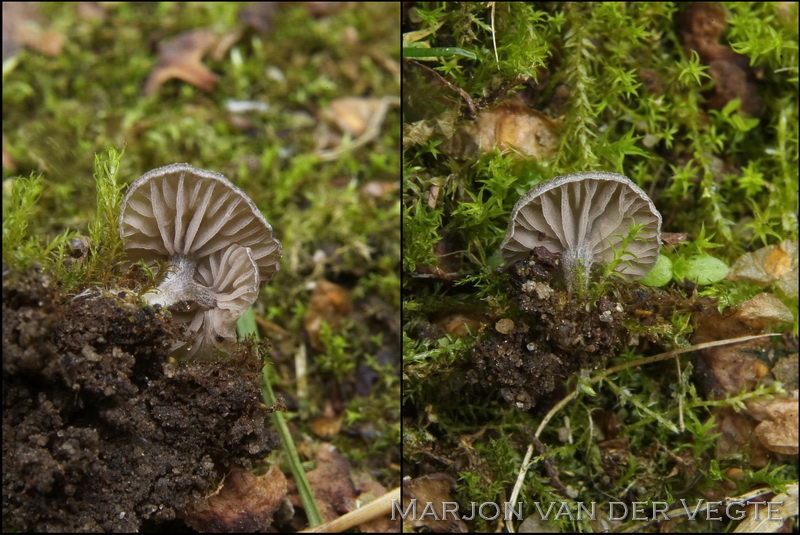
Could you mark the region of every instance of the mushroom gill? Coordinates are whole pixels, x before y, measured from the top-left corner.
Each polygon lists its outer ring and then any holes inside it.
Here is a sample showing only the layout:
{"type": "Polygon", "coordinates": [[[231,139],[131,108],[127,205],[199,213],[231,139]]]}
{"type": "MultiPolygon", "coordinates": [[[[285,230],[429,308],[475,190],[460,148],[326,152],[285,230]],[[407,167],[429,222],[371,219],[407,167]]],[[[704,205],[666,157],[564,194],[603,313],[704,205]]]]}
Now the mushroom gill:
{"type": "Polygon", "coordinates": [[[239,189],[220,174],[196,168],[187,164],[173,164],[147,172],[131,185],[125,197],[119,223],[121,237],[125,248],[131,258],[149,263],[166,260],[168,265],[158,286],[142,296],[148,303],[169,308],[178,321],[188,324],[190,331],[196,334],[189,350],[191,354],[205,354],[214,347],[220,349],[235,338],[234,326],[237,319],[256,299],[260,285],[270,280],[279,269],[281,244],[272,234],[272,229],[251,200],[239,189]]]}
{"type": "Polygon", "coordinates": [[[629,243],[616,270],[630,280],[647,275],[659,256],[661,216],[648,196],[628,178],[620,174],[605,172],[581,172],[558,177],[537,186],[521,197],[514,207],[509,227],[501,246],[502,254],[507,265],[527,258],[535,246],[543,246],[552,252],[560,252],[566,279],[572,286],[581,271],[587,281],[592,264],[596,262],[607,263],[613,261],[618,249],[634,224],[643,225],[634,239],[629,243]]]}

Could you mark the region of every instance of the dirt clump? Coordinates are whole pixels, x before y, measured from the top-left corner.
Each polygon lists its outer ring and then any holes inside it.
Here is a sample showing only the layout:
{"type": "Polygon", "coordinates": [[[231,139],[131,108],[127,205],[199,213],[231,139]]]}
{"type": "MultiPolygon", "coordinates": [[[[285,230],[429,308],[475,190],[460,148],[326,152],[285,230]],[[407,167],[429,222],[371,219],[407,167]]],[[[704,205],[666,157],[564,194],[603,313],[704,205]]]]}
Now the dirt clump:
{"type": "Polygon", "coordinates": [[[534,407],[538,401],[556,391],[570,375],[579,370],[593,370],[601,368],[609,357],[618,351],[628,339],[628,332],[620,320],[624,315],[624,307],[604,295],[592,303],[586,303],[576,294],[568,292],[560,279],[560,255],[549,251],[543,247],[536,247],[528,259],[517,262],[508,269],[516,311],[508,311],[513,323],[498,321],[472,348],[473,365],[487,387],[498,390],[505,400],[524,411],[534,407]]]}
{"type": "Polygon", "coordinates": [[[35,271],[23,275],[7,273],[3,285],[3,531],[131,531],[158,529],[160,525],[176,526],[174,520],[190,506],[198,507],[217,487],[225,474],[235,467],[250,468],[276,446],[275,435],[264,428],[265,408],[261,403],[257,363],[201,364],[169,362],[170,349],[181,334],[167,315],[136,303],[130,293],[95,290],[76,297],[62,297],[44,275],[35,271]]]}

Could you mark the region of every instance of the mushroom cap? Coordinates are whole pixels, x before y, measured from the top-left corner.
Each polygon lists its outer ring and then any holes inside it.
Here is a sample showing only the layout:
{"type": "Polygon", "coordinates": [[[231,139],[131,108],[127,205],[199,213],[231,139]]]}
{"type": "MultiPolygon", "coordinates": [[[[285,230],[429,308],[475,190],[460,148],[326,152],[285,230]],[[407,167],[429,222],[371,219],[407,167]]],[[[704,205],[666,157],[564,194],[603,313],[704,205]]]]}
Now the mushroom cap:
{"type": "Polygon", "coordinates": [[[195,355],[209,356],[214,347],[225,351],[236,339],[235,325],[241,314],[256,301],[259,293],[259,281],[258,268],[250,248],[234,245],[227,249],[218,251],[197,266],[197,280],[213,291],[216,299],[216,306],[206,310],[196,309],[188,322],[190,331],[200,333],[188,351],[189,358],[195,355]]]}
{"type": "Polygon", "coordinates": [[[282,244],[272,236],[272,228],[255,205],[245,193],[220,174],[196,168],[183,162],[150,170],[130,185],[124,200],[119,222],[120,234],[126,250],[131,257],[151,262],[160,258],[184,256],[201,263],[203,259],[234,245],[250,248],[262,284],[270,280],[278,270],[282,244]]]}
{"type": "Polygon", "coordinates": [[[527,259],[534,246],[543,246],[552,252],[560,252],[565,270],[572,271],[581,263],[587,274],[593,262],[612,262],[614,254],[633,223],[644,225],[634,240],[628,244],[627,250],[616,270],[630,279],[642,277],[648,273],[659,257],[661,216],[647,194],[625,176],[616,173],[592,171],[564,175],[538,185],[521,197],[512,210],[510,225],[501,246],[502,254],[506,264],[527,259]]]}

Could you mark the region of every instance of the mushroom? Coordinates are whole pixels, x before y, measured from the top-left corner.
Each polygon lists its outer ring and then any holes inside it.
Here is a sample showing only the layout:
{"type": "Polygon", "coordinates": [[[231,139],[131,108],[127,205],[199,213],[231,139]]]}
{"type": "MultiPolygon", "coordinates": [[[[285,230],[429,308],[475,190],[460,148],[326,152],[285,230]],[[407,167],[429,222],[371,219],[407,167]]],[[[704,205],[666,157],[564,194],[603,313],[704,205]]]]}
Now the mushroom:
{"type": "Polygon", "coordinates": [[[147,172],[131,185],[124,199],[119,222],[120,233],[125,249],[131,257],[151,264],[159,260],[167,260],[165,275],[157,287],[141,296],[150,304],[162,306],[171,310],[178,321],[185,323],[197,339],[187,348],[189,355],[208,355],[213,348],[225,349],[235,338],[235,321],[256,300],[261,284],[268,282],[278,270],[281,251],[280,242],[272,236],[272,229],[255,205],[243,192],[220,174],[196,168],[187,164],[173,164],[147,172]]]}
{"type": "Polygon", "coordinates": [[[509,227],[501,246],[503,257],[507,265],[527,258],[535,246],[543,246],[552,252],[559,252],[568,283],[573,286],[581,270],[586,281],[594,262],[611,262],[633,224],[643,225],[636,238],[629,243],[616,270],[630,280],[646,276],[659,256],[661,216],[648,196],[628,178],[619,174],[607,172],[581,172],[558,177],[537,186],[525,194],[514,206],[509,227]]]}

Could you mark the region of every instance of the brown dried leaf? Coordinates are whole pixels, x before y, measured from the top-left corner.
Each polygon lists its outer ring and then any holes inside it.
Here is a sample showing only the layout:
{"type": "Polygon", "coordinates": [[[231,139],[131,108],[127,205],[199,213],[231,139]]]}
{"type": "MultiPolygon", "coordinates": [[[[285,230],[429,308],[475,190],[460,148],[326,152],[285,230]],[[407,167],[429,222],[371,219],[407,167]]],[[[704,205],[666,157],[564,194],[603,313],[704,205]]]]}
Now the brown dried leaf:
{"type": "Polygon", "coordinates": [[[360,189],[361,195],[368,198],[380,198],[385,196],[398,190],[400,185],[398,181],[381,181],[373,180],[365,183],[360,189]]]}
{"type": "Polygon", "coordinates": [[[317,467],[306,474],[313,493],[322,519],[326,522],[330,521],[357,508],[355,501],[357,495],[356,490],[351,478],[351,470],[350,463],[330,444],[325,443],[321,445],[316,457],[317,467]]]}
{"type": "MultiPolygon", "coordinates": [[[[759,339],[745,342],[704,349],[700,351],[702,357],[698,362],[697,372],[702,386],[714,395],[721,397],[727,394],[734,394],[741,391],[751,391],[759,377],[756,355],[769,347],[769,340],[759,339]]],[[[760,333],[764,325],[745,321],[734,312],[723,315],[711,308],[707,308],[697,320],[696,334],[692,340],[694,344],[726,339],[760,333]]]]}
{"type": "Polygon", "coordinates": [[[556,123],[546,116],[526,106],[515,103],[505,103],[491,110],[480,111],[474,122],[460,128],[453,137],[442,144],[442,151],[456,158],[468,158],[476,156],[480,152],[488,152],[497,148],[501,150],[515,149],[521,153],[539,160],[547,158],[555,151],[558,140],[558,131],[556,123]]]}
{"type": "Polygon", "coordinates": [[[180,35],[159,45],[159,58],[157,64],[151,72],[145,84],[144,93],[149,96],[156,92],[162,84],[171,79],[176,78],[184,81],[204,91],[211,92],[220,78],[201,63],[202,58],[208,53],[214,49],[218,42],[217,37],[210,30],[193,30],[180,35]]]}
{"type": "Polygon", "coordinates": [[[323,322],[334,328],[338,326],[342,318],[348,315],[352,310],[352,305],[348,291],[341,286],[321,279],[316,284],[314,292],[311,296],[304,320],[304,326],[308,335],[312,348],[318,351],[324,350],[320,337],[320,333],[323,322]]]}
{"type": "Polygon", "coordinates": [[[798,297],[798,260],[797,241],[786,240],[778,245],[767,246],[750,253],[745,254],[736,260],[727,277],[732,280],[744,279],[760,285],[768,285],[774,283],[787,295],[791,297],[798,297]]]}
{"type": "Polygon", "coordinates": [[[189,526],[201,532],[250,532],[259,531],[264,532],[273,531],[272,518],[287,493],[287,480],[277,465],[273,466],[266,475],[257,476],[246,470],[235,467],[226,477],[218,493],[207,498],[207,509],[191,508],[183,514],[183,518],[189,526]]]}
{"type": "Polygon", "coordinates": [[[331,101],[329,107],[322,111],[322,117],[327,120],[336,125],[341,132],[349,134],[354,137],[361,135],[365,130],[371,117],[378,111],[382,103],[382,98],[348,97],[343,97],[331,101]]]}
{"type": "Polygon", "coordinates": [[[755,429],[755,433],[762,445],[769,450],[775,453],[796,456],[800,450],[798,446],[798,435],[800,431],[798,427],[798,410],[800,406],[796,398],[781,398],[770,401],[764,408],[764,418],[755,429]]]}
{"type": "Polygon", "coordinates": [[[445,334],[457,336],[463,338],[476,334],[480,328],[482,318],[479,312],[473,310],[466,312],[450,312],[440,317],[432,323],[443,330],[445,334]]]}
{"type": "Polygon", "coordinates": [[[2,6],[3,30],[3,61],[13,57],[20,47],[26,47],[37,52],[50,56],[56,56],[60,54],[63,47],[64,38],[62,34],[52,29],[46,27],[40,15],[38,3],[34,2],[3,2],[2,6]]]}
{"type": "Polygon", "coordinates": [[[735,315],[746,323],[759,328],[763,328],[765,324],[780,323],[791,323],[793,320],[793,316],[790,310],[774,295],[767,293],[760,293],[739,305],[736,310],[735,315]]]}
{"type": "Polygon", "coordinates": [[[403,532],[417,531],[417,528],[427,528],[434,532],[445,533],[464,533],[468,531],[466,524],[448,508],[449,514],[445,515],[443,502],[455,502],[449,493],[455,482],[452,477],[441,472],[404,481],[403,488],[402,510],[407,511],[412,499],[416,499],[417,507],[417,514],[406,518],[403,532]],[[437,514],[422,514],[428,503],[437,514]]]}
{"type": "Polygon", "coordinates": [[[313,433],[324,439],[330,439],[338,435],[344,415],[343,414],[337,415],[334,410],[331,404],[327,402],[322,416],[316,418],[311,421],[311,428],[313,433]]]}
{"type": "Polygon", "coordinates": [[[458,109],[450,109],[437,115],[431,119],[425,119],[410,123],[404,123],[403,128],[403,148],[406,149],[426,142],[435,135],[439,135],[447,139],[451,138],[456,132],[456,124],[460,116],[458,109]]]}

